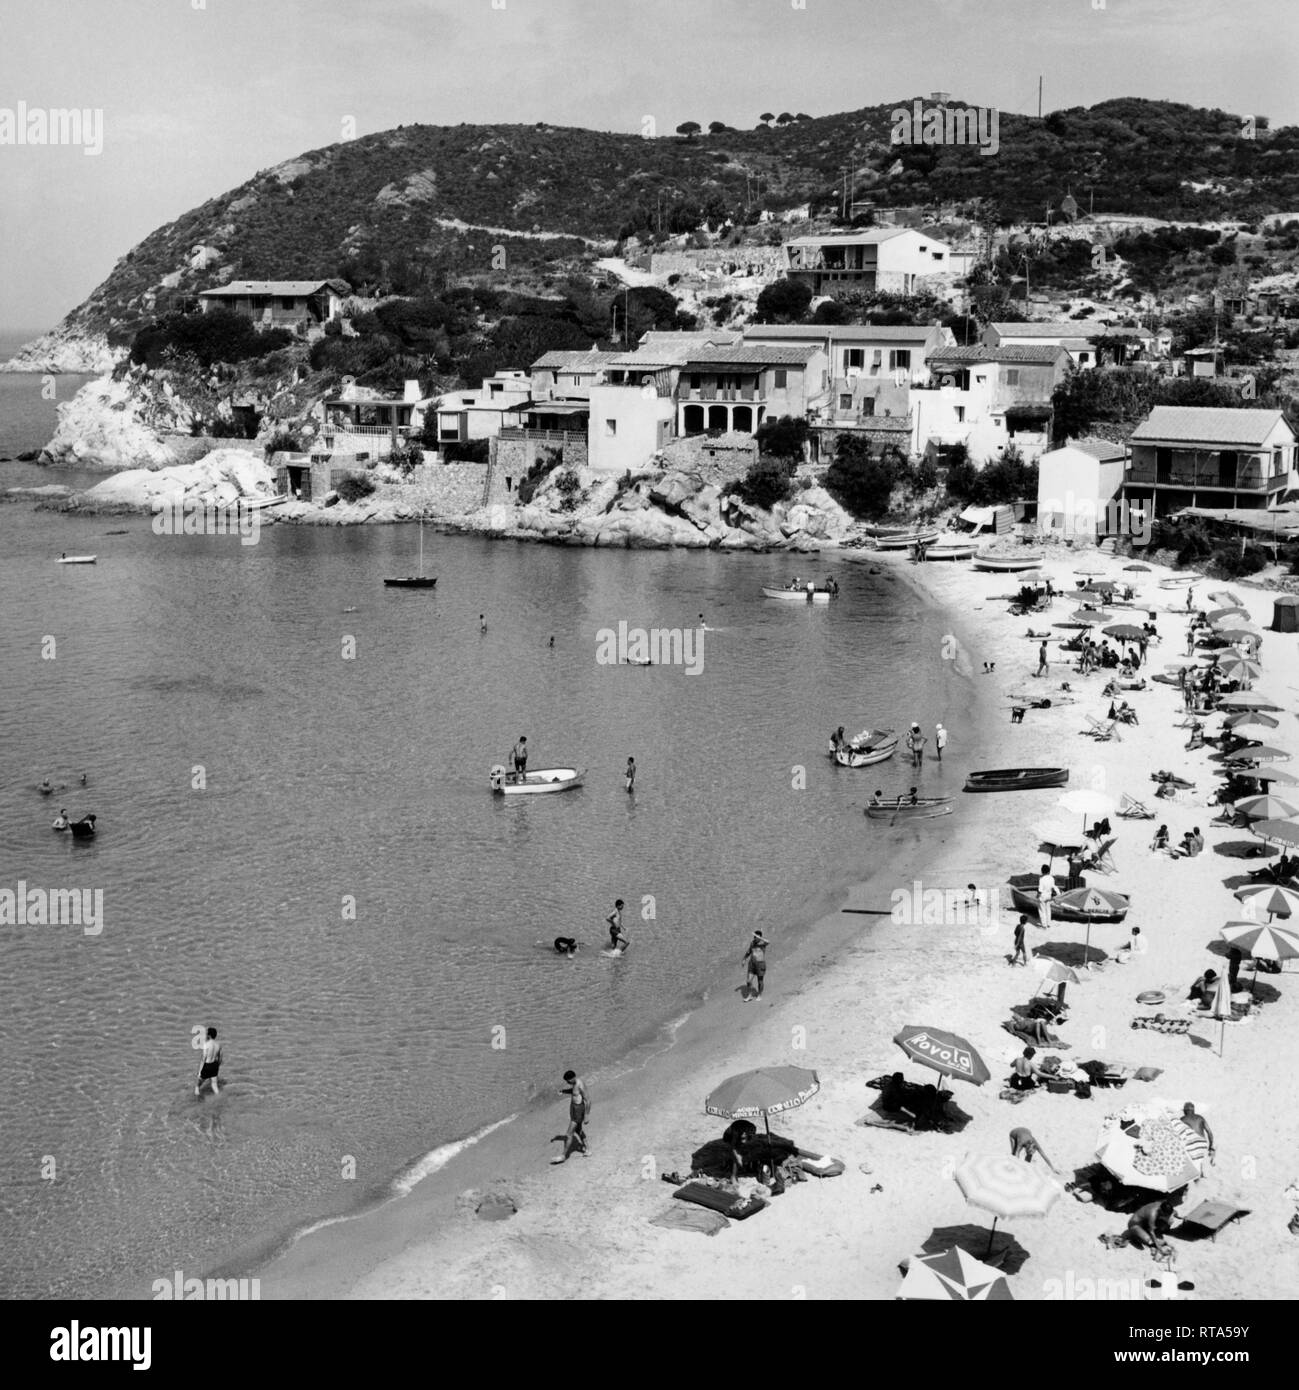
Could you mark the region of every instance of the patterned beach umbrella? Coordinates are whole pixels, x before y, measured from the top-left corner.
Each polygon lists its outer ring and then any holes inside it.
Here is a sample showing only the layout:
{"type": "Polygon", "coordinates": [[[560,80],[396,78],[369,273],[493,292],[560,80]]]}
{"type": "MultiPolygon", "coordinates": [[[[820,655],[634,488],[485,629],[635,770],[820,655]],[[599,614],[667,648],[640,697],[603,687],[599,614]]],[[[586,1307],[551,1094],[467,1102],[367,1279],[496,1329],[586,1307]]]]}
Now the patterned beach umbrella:
{"type": "Polygon", "coordinates": [[[1241,656],[1233,654],[1220,661],[1217,669],[1230,680],[1235,680],[1247,685],[1261,674],[1261,668],[1258,663],[1241,656]]]}
{"type": "Polygon", "coordinates": [[[957,1301],[1014,1301],[1007,1280],[999,1271],[975,1259],[958,1246],[944,1252],[912,1257],[896,1298],[903,1300],[957,1301]]]}
{"type": "Polygon", "coordinates": [[[1266,695],[1255,691],[1244,691],[1227,694],[1221,697],[1219,701],[1220,708],[1232,710],[1260,710],[1278,712],[1284,708],[1266,695]]]}
{"type": "MultiPolygon", "coordinates": [[[[1233,810],[1252,821],[1275,819],[1287,819],[1299,816],[1299,810],[1289,802],[1273,794],[1264,794],[1243,798],[1233,803],[1233,810]]],[[[1263,891],[1257,886],[1238,891],[1237,896],[1243,900],[1245,895],[1263,891]]]]}
{"type": "Polygon", "coordinates": [[[1289,761],[1293,755],[1275,746],[1256,742],[1251,742],[1246,746],[1225,756],[1228,763],[1273,763],[1277,761],[1289,761]]]}
{"type": "Polygon", "coordinates": [[[1113,1131],[1097,1153],[1099,1162],[1123,1184],[1162,1193],[1177,1191],[1201,1176],[1200,1169],[1192,1160],[1185,1144],[1175,1133],[1171,1122],[1149,1121],[1142,1124],[1139,1137],[1135,1138],[1121,1129],[1113,1131]]]}
{"type": "Polygon", "coordinates": [[[1104,628],[1105,634],[1122,641],[1138,641],[1143,637],[1147,635],[1143,629],[1133,624],[1125,624],[1121,623],[1104,628]]]}
{"type": "Polygon", "coordinates": [[[768,1115],[799,1107],[819,1090],[819,1077],[815,1071],[791,1066],[776,1066],[757,1069],[734,1076],[721,1083],[705,1100],[705,1113],[730,1119],[752,1119],[761,1115],[769,1133],[768,1115]]]}
{"type": "Polygon", "coordinates": [[[954,1034],[923,1025],[907,1025],[892,1039],[911,1059],[935,1070],[942,1075],[980,1085],[990,1079],[990,1071],[980,1056],[966,1040],[954,1034]]]}
{"type": "Polygon", "coordinates": [[[1267,912],[1270,921],[1273,916],[1291,917],[1299,910],[1299,892],[1277,884],[1262,883],[1248,885],[1235,891],[1235,897],[1243,904],[1247,918],[1255,921],[1259,912],[1267,912]]]}
{"type": "Polygon", "coordinates": [[[1018,1158],[1005,1156],[967,1156],[954,1174],[955,1181],[969,1204],[992,1213],[994,1218],[985,1255],[991,1251],[997,1222],[1001,1219],[1044,1216],[1062,1195],[1062,1187],[1042,1166],[1035,1168],[1018,1158]]]}
{"type": "Polygon", "coordinates": [[[1249,831],[1265,842],[1287,848],[1299,848],[1299,822],[1285,819],[1274,819],[1254,822],[1249,825],[1249,831]]]}

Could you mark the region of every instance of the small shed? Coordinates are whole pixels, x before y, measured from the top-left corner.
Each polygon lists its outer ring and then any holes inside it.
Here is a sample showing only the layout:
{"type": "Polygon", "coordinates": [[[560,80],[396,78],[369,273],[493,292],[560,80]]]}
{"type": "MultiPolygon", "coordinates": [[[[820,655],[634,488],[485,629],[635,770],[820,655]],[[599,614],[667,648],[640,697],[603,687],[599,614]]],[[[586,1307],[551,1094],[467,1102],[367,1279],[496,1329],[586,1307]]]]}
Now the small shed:
{"type": "Polygon", "coordinates": [[[1277,596],[1274,602],[1273,630],[1285,632],[1299,632],[1299,595],[1286,594],[1277,596]]]}

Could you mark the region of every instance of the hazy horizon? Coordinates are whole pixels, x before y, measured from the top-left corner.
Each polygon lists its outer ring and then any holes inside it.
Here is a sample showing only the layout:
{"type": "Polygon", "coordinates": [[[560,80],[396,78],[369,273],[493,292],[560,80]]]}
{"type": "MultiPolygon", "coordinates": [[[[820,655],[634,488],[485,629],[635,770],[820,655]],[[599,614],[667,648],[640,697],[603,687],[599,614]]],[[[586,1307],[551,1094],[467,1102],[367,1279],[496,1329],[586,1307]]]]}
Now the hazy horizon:
{"type": "Polygon", "coordinates": [[[1036,112],[1038,73],[1045,79],[1044,113],[1129,96],[1267,116],[1274,126],[1299,123],[1299,101],[1283,62],[1260,62],[1260,53],[1284,53],[1299,36],[1299,6],[1275,0],[1058,0],[1048,8],[1033,0],[918,0],[904,12],[874,0],[664,0],[652,10],[620,0],[441,0],[375,0],[363,6],[330,0],[122,0],[110,9],[99,0],[9,0],[0,108],[76,108],[103,112],[103,151],[93,156],[76,147],[0,145],[6,195],[0,211],[0,329],[30,335],[52,328],[105,278],[119,258],[155,229],[286,159],[338,142],[349,119],[360,136],[406,124],[534,123],[637,132],[648,113],[665,133],[687,119],[752,127],[763,109],[825,116],[938,90],[1005,111],[1036,112]]]}

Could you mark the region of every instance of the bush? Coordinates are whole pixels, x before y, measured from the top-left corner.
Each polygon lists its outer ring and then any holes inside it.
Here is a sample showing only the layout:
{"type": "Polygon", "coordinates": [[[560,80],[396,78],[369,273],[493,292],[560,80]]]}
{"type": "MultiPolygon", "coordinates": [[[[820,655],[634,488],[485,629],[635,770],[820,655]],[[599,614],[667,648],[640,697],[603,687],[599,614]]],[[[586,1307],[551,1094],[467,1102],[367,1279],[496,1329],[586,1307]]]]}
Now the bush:
{"type": "Polygon", "coordinates": [[[777,419],[765,419],[754,435],[762,457],[801,462],[804,457],[804,446],[810,429],[806,418],[784,416],[777,419]]]}
{"type": "Polygon", "coordinates": [[[811,287],[800,281],[784,279],[774,282],[763,289],[758,296],[755,308],[754,322],[759,323],[795,322],[801,319],[806,312],[812,297],[811,287]]]}
{"type": "Polygon", "coordinates": [[[340,322],[336,319],[330,319],[324,326],[324,335],[327,337],[337,337],[342,335],[342,327],[340,322]]]}
{"type": "Polygon", "coordinates": [[[580,480],[576,472],[570,468],[556,476],[555,489],[560,498],[560,510],[566,512],[574,512],[584,496],[580,480]]]}
{"type": "Polygon", "coordinates": [[[298,436],[287,430],[281,429],[274,433],[266,443],[264,451],[267,458],[277,452],[302,452],[302,442],[298,436]]]}
{"type": "Polygon", "coordinates": [[[223,308],[210,311],[170,315],[143,326],[136,334],[131,346],[130,361],[154,369],[162,365],[167,348],[174,348],[179,354],[191,354],[204,369],[217,362],[230,363],[262,357],[293,342],[294,334],[284,328],[259,331],[248,317],[223,308]]]}
{"type": "Polygon", "coordinates": [[[792,468],[788,462],[774,457],[763,457],[753,464],[742,478],[731,487],[730,492],[748,505],[770,511],[777,503],[787,500],[791,494],[792,468]]]}
{"type": "Polygon", "coordinates": [[[399,445],[392,450],[388,457],[387,462],[407,477],[413,472],[414,468],[422,464],[424,460],[423,450],[415,443],[411,442],[404,445],[399,445]]]}
{"type": "Polygon", "coordinates": [[[887,512],[896,478],[894,463],[889,459],[872,457],[866,440],[841,436],[836,447],[836,457],[825,474],[824,487],[850,514],[860,519],[878,518],[887,512]]]}
{"type": "Polygon", "coordinates": [[[364,474],[351,474],[340,481],[335,489],[343,502],[350,503],[358,502],[373,494],[376,489],[376,484],[372,478],[364,474]]]}
{"type": "Polygon", "coordinates": [[[519,505],[526,505],[531,502],[543,480],[557,467],[562,457],[561,453],[557,448],[539,452],[537,458],[520,481],[516,490],[516,498],[519,505]]]}
{"type": "Polygon", "coordinates": [[[1228,541],[1220,544],[1212,551],[1212,562],[1223,576],[1229,578],[1240,578],[1255,574],[1266,566],[1270,561],[1270,556],[1263,548],[1255,546],[1246,546],[1242,553],[1239,543],[1228,541]]]}

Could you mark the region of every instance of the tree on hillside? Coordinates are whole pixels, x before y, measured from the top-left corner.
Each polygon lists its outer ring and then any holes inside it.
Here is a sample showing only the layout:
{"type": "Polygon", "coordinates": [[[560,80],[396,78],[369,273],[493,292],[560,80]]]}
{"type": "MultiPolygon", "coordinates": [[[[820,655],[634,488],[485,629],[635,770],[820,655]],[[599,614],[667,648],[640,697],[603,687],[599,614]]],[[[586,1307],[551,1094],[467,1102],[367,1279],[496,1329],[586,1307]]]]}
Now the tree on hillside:
{"type": "Polygon", "coordinates": [[[755,323],[799,322],[806,312],[812,296],[811,288],[801,281],[783,279],[774,282],[763,289],[757,299],[754,318],[755,323]]]}
{"type": "Polygon", "coordinates": [[[700,133],[702,128],[698,122],[692,121],[686,121],[676,127],[676,133],[684,136],[688,139],[692,139],[696,134],[700,133]]]}
{"type": "Polygon", "coordinates": [[[872,457],[868,440],[858,436],[842,434],[837,438],[835,457],[824,477],[824,487],[846,510],[859,519],[878,518],[887,512],[893,487],[896,480],[894,463],[890,459],[872,457]]]}
{"type": "Polygon", "coordinates": [[[767,125],[775,118],[772,112],[761,113],[759,120],[762,124],[767,125]]]}
{"type": "Polygon", "coordinates": [[[717,134],[728,130],[730,128],[723,122],[715,120],[709,123],[708,129],[710,134],[717,134]]]}
{"type": "Polygon", "coordinates": [[[786,111],[779,114],[775,119],[778,126],[784,126],[793,122],[795,117],[790,113],[786,111]]]}
{"type": "Polygon", "coordinates": [[[754,434],[761,456],[791,461],[798,463],[803,461],[805,444],[809,431],[808,421],[802,417],[783,416],[774,420],[766,419],[754,434]]]}
{"type": "Polygon", "coordinates": [[[794,119],[799,122],[808,121],[813,119],[809,114],[800,112],[795,115],[794,119]]]}

